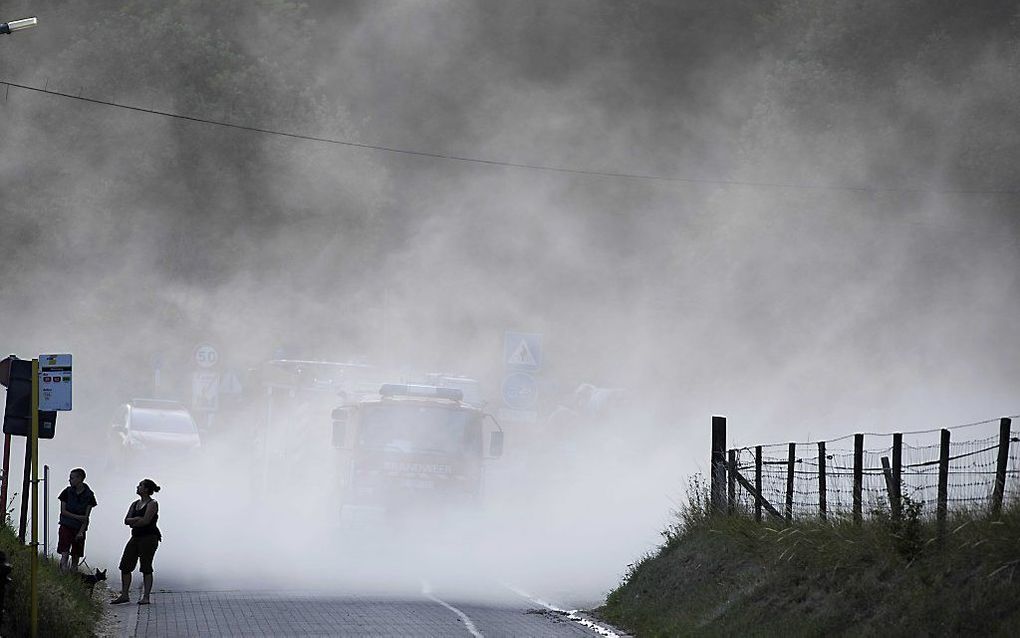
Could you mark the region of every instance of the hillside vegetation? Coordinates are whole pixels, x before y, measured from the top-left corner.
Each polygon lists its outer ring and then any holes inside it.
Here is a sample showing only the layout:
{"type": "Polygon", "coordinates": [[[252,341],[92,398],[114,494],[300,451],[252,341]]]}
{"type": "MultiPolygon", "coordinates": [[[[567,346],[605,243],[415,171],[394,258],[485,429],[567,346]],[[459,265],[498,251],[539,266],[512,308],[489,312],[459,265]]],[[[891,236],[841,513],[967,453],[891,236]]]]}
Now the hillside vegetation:
{"type": "MultiPolygon", "coordinates": [[[[58,571],[56,561],[40,557],[38,575],[38,632],[40,636],[53,637],[72,637],[93,635],[98,623],[103,602],[101,592],[89,592],[78,574],[65,574],[58,571]]],[[[5,552],[12,569],[5,593],[3,622],[0,626],[0,636],[27,636],[30,632],[30,578],[31,548],[20,543],[15,532],[7,524],[0,524],[0,551],[5,552]]]]}
{"type": "Polygon", "coordinates": [[[835,522],[795,521],[790,525],[768,520],[758,523],[748,516],[709,516],[704,497],[682,508],[674,525],[664,532],[666,543],[656,552],[633,566],[624,583],[610,594],[605,605],[597,611],[603,618],[640,636],[735,635],[1020,635],[1020,509],[1015,506],[994,522],[981,513],[958,513],[949,521],[944,544],[937,541],[934,523],[926,521],[921,504],[913,504],[902,521],[892,521],[885,511],[876,511],[860,526],[844,520],[835,522]]]}

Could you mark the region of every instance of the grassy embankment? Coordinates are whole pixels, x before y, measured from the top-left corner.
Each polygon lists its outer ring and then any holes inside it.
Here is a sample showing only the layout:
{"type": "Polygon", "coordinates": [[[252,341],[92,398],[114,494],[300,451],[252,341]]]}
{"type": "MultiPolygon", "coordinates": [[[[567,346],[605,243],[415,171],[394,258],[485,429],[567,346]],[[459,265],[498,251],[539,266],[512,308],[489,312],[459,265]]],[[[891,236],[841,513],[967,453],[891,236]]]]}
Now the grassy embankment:
{"type": "Polygon", "coordinates": [[[612,592],[598,614],[609,622],[643,637],[702,635],[1020,635],[1020,507],[1014,506],[994,522],[981,513],[951,515],[944,544],[937,541],[934,524],[925,520],[919,504],[908,503],[903,521],[892,521],[886,512],[873,512],[861,526],[848,522],[795,521],[790,525],[767,519],[758,524],[749,516],[709,516],[705,494],[695,480],[690,500],[679,509],[675,522],[663,534],[666,542],[658,551],[635,564],[621,586],[612,592]]]}
{"type": "MultiPolygon", "coordinates": [[[[92,636],[101,612],[101,595],[98,591],[91,599],[88,591],[77,574],[63,574],[58,571],[56,562],[40,557],[38,576],[39,635],[50,637],[83,637],[92,636]]],[[[6,525],[0,524],[0,550],[6,553],[8,563],[12,564],[11,580],[6,589],[3,624],[0,628],[0,635],[8,637],[29,635],[30,621],[29,609],[30,601],[29,591],[31,548],[20,544],[16,534],[6,525]]]]}

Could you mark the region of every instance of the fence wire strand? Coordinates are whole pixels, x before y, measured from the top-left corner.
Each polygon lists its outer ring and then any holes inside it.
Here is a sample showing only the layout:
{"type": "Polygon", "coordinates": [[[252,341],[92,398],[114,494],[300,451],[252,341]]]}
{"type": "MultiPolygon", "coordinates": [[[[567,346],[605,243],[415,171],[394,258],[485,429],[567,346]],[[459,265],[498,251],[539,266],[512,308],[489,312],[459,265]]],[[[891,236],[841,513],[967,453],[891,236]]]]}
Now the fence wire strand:
{"type": "MultiPolygon", "coordinates": [[[[817,443],[794,444],[795,457],[791,473],[789,458],[789,443],[760,445],[761,452],[761,496],[779,512],[797,517],[818,517],[821,511],[820,474],[822,464],[817,443]]],[[[949,444],[946,504],[951,509],[986,509],[991,502],[996,480],[1001,435],[997,434],[960,441],[951,439],[949,444]]],[[[901,447],[900,493],[913,501],[922,503],[922,516],[934,516],[938,496],[941,444],[914,441],[913,445],[903,441],[901,447]]],[[[843,443],[855,435],[825,442],[825,502],[827,515],[833,517],[849,516],[853,512],[854,474],[855,465],[853,443],[847,446],[843,443]]],[[[863,515],[889,508],[893,446],[871,447],[863,449],[861,467],[861,510],[863,515]],[[888,480],[882,458],[891,464],[888,480]]],[[[1013,428],[1009,433],[1002,506],[1008,507],[1020,501],[1020,431],[1013,428]]],[[[736,449],[736,469],[754,486],[756,479],[755,445],[736,449]]],[[[754,495],[737,485],[737,505],[752,511],[755,503],[754,495]]],[[[956,429],[999,423],[999,418],[960,426],[956,429]]],[[[903,433],[912,435],[938,434],[940,429],[903,433]]],[[[863,438],[888,437],[892,434],[865,434],[863,438]]]]}

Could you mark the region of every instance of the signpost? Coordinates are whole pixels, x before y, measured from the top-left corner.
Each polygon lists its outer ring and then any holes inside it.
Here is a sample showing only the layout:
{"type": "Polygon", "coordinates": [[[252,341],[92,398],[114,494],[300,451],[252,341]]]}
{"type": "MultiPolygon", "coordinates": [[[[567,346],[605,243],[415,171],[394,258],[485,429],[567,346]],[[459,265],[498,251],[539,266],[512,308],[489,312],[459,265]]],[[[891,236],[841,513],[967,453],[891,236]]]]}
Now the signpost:
{"type": "Polygon", "coordinates": [[[32,481],[31,496],[32,515],[31,542],[33,549],[31,553],[30,588],[30,632],[33,637],[38,635],[38,563],[39,531],[38,527],[39,503],[38,485],[39,481],[39,462],[38,451],[40,410],[57,411],[70,411],[72,403],[72,357],[69,353],[56,355],[41,355],[32,361],[30,414],[31,412],[31,431],[27,445],[31,450],[32,481]]]}
{"type": "Polygon", "coordinates": [[[503,360],[505,369],[502,385],[502,392],[504,408],[500,410],[500,418],[510,421],[533,422],[537,420],[538,383],[533,374],[542,368],[542,334],[507,331],[504,335],[503,360]]]}
{"type": "Polygon", "coordinates": [[[38,636],[38,488],[38,449],[39,421],[38,416],[39,394],[39,376],[40,368],[38,359],[32,359],[32,382],[30,410],[31,414],[31,431],[29,443],[32,453],[31,461],[32,475],[31,505],[32,509],[31,543],[32,549],[30,571],[30,630],[33,637],[38,636]]]}
{"type": "Polygon", "coordinates": [[[216,348],[206,342],[196,347],[194,355],[195,363],[200,369],[195,371],[192,376],[192,407],[195,411],[204,412],[206,416],[206,430],[212,429],[213,414],[219,409],[219,397],[221,376],[219,372],[213,369],[218,365],[220,357],[216,348]]]}

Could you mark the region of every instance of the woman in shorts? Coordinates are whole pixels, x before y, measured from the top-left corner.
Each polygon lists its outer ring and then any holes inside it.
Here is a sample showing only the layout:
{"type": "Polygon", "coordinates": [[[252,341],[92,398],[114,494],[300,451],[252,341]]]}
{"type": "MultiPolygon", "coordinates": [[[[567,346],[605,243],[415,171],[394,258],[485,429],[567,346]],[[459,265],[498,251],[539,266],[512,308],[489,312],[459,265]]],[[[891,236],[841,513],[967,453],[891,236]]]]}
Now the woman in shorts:
{"type": "Polygon", "coordinates": [[[131,529],[131,537],[126,545],[119,565],[122,577],[122,587],[120,596],[110,602],[113,604],[129,603],[129,591],[132,579],[132,573],[139,562],[144,586],[142,597],[137,603],[141,605],[149,604],[153,578],[153,558],[162,537],[157,526],[158,516],[158,504],[151,496],[161,489],[153,480],[145,478],[137,485],[136,492],[140,498],[131,504],[124,521],[131,529]]]}

